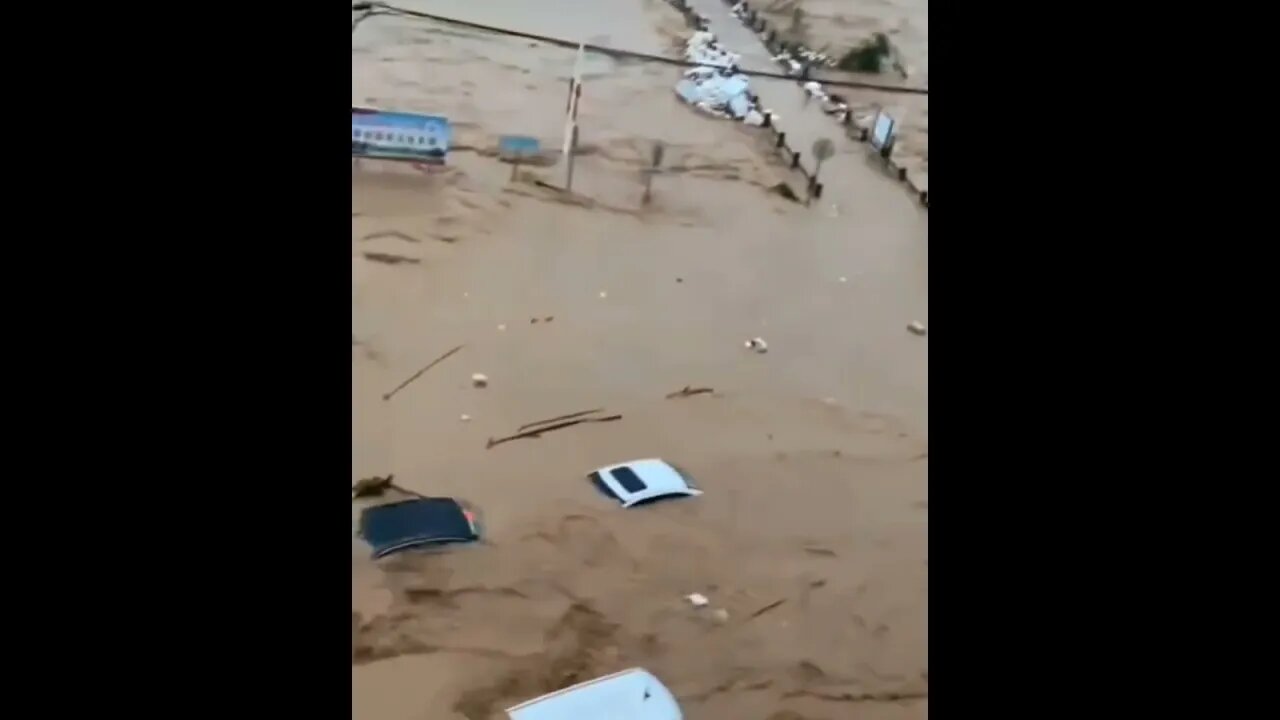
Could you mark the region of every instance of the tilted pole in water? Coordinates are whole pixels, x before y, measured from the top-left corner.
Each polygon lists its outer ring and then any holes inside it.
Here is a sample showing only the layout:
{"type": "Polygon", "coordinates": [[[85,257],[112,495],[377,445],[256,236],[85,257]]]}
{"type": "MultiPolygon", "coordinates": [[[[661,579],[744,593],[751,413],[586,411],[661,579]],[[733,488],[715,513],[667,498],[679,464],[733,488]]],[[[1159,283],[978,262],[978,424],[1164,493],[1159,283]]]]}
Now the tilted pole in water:
{"type": "Polygon", "coordinates": [[[571,191],[574,159],[574,151],[577,140],[577,132],[576,119],[581,96],[581,79],[585,48],[584,44],[580,43],[576,55],[573,76],[571,80],[565,124],[564,133],[563,153],[567,161],[566,182],[565,191],[571,191]]]}
{"type": "Polygon", "coordinates": [[[573,153],[576,151],[576,147],[578,143],[578,128],[575,124],[572,130],[572,137],[570,145],[570,153],[567,171],[566,186],[566,192],[571,191],[573,177],[574,163],[573,153]]]}

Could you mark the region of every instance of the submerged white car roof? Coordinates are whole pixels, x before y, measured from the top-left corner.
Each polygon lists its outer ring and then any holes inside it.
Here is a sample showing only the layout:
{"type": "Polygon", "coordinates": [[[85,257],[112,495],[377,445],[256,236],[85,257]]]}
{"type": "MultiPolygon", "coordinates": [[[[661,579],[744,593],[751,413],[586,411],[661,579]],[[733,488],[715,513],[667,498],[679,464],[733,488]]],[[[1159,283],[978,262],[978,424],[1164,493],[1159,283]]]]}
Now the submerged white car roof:
{"type": "Polygon", "coordinates": [[[510,720],[677,720],[682,720],[682,714],[672,694],[655,676],[640,668],[633,668],[592,680],[533,699],[507,709],[510,720]]]}
{"type": "Polygon", "coordinates": [[[604,483],[620,500],[625,507],[666,495],[701,495],[702,491],[695,488],[674,468],[663,460],[651,458],[631,461],[604,467],[596,471],[604,483]],[[641,490],[629,490],[613,476],[613,471],[624,467],[629,468],[641,481],[645,487],[641,490]]]}

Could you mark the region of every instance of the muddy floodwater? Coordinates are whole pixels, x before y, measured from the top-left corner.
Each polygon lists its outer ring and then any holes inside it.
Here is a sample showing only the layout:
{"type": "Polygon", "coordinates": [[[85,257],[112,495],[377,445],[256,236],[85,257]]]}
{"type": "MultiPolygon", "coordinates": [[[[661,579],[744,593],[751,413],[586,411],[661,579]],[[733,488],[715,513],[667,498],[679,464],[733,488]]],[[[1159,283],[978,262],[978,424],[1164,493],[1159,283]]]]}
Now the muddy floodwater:
{"type": "MultiPolygon", "coordinates": [[[[364,160],[352,172],[352,481],[388,473],[409,492],[459,498],[478,513],[483,540],[438,552],[397,554],[376,561],[353,532],[353,717],[363,720],[505,720],[502,709],[549,691],[625,668],[643,666],[670,687],[690,720],[809,720],[923,718],[927,715],[928,338],[906,330],[912,321],[928,325],[927,212],[852,146],[828,160],[833,186],[808,209],[768,190],[793,176],[770,153],[763,131],[694,113],[671,92],[678,68],[591,56],[587,60],[573,196],[545,186],[564,184],[564,163],[512,169],[494,156],[500,134],[524,134],[558,148],[573,52],[533,42],[401,18],[373,17],[352,33],[352,103],[447,115],[455,127],[454,147],[443,169],[364,160]],[[599,466],[654,456],[672,461],[694,478],[704,495],[625,510],[596,491],[585,476],[599,466]],[[596,408],[623,417],[490,445],[533,421],[596,408]],[[643,205],[643,171],[656,141],[666,144],[664,165],[643,205]],[[428,363],[459,345],[461,349],[384,399],[428,363]],[[715,391],[668,398],[686,385],[715,391]],[[697,591],[710,605],[695,609],[684,597],[697,591]],[[767,353],[743,346],[755,336],[767,340],[767,353]]],[[[530,32],[673,56],[689,31],[677,13],[660,0],[397,1],[403,7],[530,32]]],[[[927,83],[927,10],[923,3],[804,2],[815,14],[845,13],[850,30],[894,27],[927,83]]]]}

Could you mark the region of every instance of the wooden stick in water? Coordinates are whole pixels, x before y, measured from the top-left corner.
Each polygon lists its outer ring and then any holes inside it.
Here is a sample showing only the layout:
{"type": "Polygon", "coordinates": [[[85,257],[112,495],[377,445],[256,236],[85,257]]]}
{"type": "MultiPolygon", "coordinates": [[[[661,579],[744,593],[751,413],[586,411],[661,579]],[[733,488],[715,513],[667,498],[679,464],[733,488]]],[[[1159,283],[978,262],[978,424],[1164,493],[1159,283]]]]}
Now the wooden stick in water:
{"type": "Polygon", "coordinates": [[[556,422],[564,420],[568,420],[604,411],[604,408],[595,408],[597,409],[586,410],[567,414],[542,420],[527,423],[519,427],[517,431],[522,431],[537,426],[556,422]]]}
{"type": "Polygon", "coordinates": [[[597,418],[580,418],[551,425],[537,427],[502,438],[490,438],[486,445],[486,449],[514,440],[524,438],[538,438],[543,433],[565,428],[588,422],[609,422],[618,420],[622,418],[621,414],[597,418]]]}
{"type": "Polygon", "coordinates": [[[391,391],[383,395],[384,402],[388,400],[398,392],[433,367],[462,349],[464,345],[459,345],[433,361],[415,373],[391,391]]]}

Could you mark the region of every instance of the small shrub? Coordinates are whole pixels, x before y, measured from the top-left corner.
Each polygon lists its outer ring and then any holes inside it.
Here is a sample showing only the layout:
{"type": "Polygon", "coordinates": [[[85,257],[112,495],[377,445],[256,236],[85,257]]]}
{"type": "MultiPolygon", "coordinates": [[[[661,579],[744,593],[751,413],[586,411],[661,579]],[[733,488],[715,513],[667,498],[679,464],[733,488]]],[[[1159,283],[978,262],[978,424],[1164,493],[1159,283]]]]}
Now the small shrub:
{"type": "Polygon", "coordinates": [[[867,73],[881,73],[891,56],[891,52],[887,36],[882,33],[875,33],[870,39],[851,49],[840,58],[837,67],[847,71],[867,73]]]}

